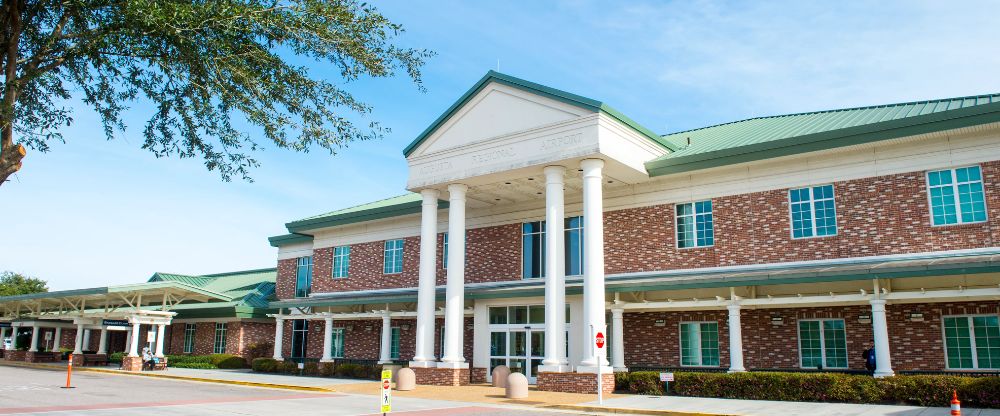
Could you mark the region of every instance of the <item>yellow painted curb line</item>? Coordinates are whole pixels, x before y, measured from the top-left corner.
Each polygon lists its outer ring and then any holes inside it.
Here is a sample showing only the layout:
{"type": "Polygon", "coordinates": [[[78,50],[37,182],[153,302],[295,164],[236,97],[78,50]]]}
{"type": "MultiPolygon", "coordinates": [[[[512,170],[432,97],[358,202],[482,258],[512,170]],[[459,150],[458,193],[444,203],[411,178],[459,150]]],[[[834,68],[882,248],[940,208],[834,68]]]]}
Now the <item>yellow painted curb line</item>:
{"type": "Polygon", "coordinates": [[[577,405],[550,405],[545,407],[550,409],[605,413],[610,414],[652,415],[659,416],[737,416],[735,415],[714,414],[691,412],[684,412],[664,410],[624,408],[616,408],[599,406],[577,405]]]}
{"type": "MultiPolygon", "coordinates": [[[[74,371],[82,371],[102,373],[118,375],[148,377],[213,383],[277,389],[305,391],[323,392],[325,393],[334,392],[335,390],[322,387],[304,386],[281,384],[227,380],[164,374],[142,373],[136,373],[97,368],[75,367],[74,371]]],[[[3,361],[0,365],[53,370],[61,370],[64,366],[43,364],[18,362],[11,362],[3,361]]]]}

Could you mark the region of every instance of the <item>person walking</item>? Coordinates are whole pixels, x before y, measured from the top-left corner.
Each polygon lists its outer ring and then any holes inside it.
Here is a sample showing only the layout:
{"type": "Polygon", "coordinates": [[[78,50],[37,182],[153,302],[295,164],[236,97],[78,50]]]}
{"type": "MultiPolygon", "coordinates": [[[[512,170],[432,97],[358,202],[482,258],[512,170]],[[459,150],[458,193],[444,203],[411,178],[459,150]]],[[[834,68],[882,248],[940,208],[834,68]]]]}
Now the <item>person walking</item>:
{"type": "Polygon", "coordinates": [[[873,375],[876,368],[876,358],[875,349],[872,344],[868,349],[864,350],[863,355],[865,362],[865,367],[869,374],[873,375]]]}

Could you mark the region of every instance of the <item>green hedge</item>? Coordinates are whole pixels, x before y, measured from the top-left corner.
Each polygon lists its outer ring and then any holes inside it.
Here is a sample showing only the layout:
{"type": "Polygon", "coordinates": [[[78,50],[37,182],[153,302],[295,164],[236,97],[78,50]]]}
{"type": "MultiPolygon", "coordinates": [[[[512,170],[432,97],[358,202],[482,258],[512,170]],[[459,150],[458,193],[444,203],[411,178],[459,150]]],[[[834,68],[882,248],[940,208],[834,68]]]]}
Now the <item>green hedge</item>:
{"type": "Polygon", "coordinates": [[[228,354],[214,354],[210,355],[167,355],[168,367],[187,368],[206,368],[235,369],[246,368],[246,360],[239,356],[228,354]],[[207,364],[212,367],[203,366],[207,364]]]}
{"type": "Polygon", "coordinates": [[[380,377],[381,371],[381,366],[373,367],[364,366],[352,363],[346,363],[342,364],[309,362],[305,363],[301,371],[298,368],[297,363],[290,361],[278,361],[271,358],[256,358],[251,362],[251,367],[255,372],[270,373],[277,373],[300,374],[312,376],[329,377],[334,376],[338,377],[361,378],[370,379],[380,377]]]}
{"type": "MultiPolygon", "coordinates": [[[[957,390],[964,405],[971,407],[1000,408],[1000,377],[974,377],[931,375],[898,376],[877,379],[869,376],[831,373],[793,373],[771,372],[722,373],[676,372],[675,381],[670,383],[670,395],[740,399],[819,402],[870,403],[896,403],[923,406],[948,406],[952,390],[957,390]]],[[[657,372],[616,373],[616,388],[636,394],[653,395],[663,395],[663,385],[657,372]]]]}
{"type": "Polygon", "coordinates": [[[178,368],[204,369],[217,369],[218,367],[210,363],[194,362],[188,362],[186,363],[169,363],[169,367],[178,368]]]}
{"type": "Polygon", "coordinates": [[[110,353],[109,358],[108,357],[109,362],[114,363],[121,364],[123,358],[125,354],[124,352],[116,352],[111,354],[110,353]]]}

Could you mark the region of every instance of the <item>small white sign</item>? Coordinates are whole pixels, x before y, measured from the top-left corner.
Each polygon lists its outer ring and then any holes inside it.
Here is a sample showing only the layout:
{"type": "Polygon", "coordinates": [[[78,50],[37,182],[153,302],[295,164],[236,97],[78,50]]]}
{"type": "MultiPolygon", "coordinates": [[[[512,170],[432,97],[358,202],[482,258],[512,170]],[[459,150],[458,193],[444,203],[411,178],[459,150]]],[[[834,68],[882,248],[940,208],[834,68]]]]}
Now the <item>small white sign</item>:
{"type": "Polygon", "coordinates": [[[149,331],[147,334],[147,342],[155,342],[156,340],[156,332],[152,331],[149,331]]]}
{"type": "Polygon", "coordinates": [[[53,333],[51,332],[46,332],[45,334],[45,338],[43,338],[47,341],[51,341],[53,337],[53,333]]]}
{"type": "Polygon", "coordinates": [[[674,373],[667,372],[665,373],[660,373],[660,381],[665,382],[670,382],[674,381],[674,373]]]}

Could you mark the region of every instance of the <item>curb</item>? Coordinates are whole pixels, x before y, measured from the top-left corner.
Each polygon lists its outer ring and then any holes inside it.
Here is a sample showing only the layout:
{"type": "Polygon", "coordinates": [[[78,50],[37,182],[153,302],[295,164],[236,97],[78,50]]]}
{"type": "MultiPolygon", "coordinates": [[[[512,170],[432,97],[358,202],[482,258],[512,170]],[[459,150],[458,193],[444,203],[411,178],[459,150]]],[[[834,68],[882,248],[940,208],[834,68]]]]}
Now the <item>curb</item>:
{"type": "Polygon", "coordinates": [[[738,416],[736,415],[716,414],[692,412],[687,412],[664,410],[647,409],[625,408],[616,408],[600,406],[576,405],[550,405],[544,407],[548,409],[577,411],[584,412],[592,412],[608,414],[643,415],[666,416],[738,416]]]}
{"type": "MultiPolygon", "coordinates": [[[[134,373],[98,368],[74,367],[74,371],[80,371],[129,376],[147,377],[179,380],[255,387],[289,390],[318,392],[327,393],[335,392],[335,390],[322,387],[304,386],[270,383],[240,381],[184,376],[180,376],[165,374],[141,373],[134,373]]],[[[0,365],[7,366],[53,370],[61,370],[65,366],[43,364],[3,361],[0,365]]]]}

